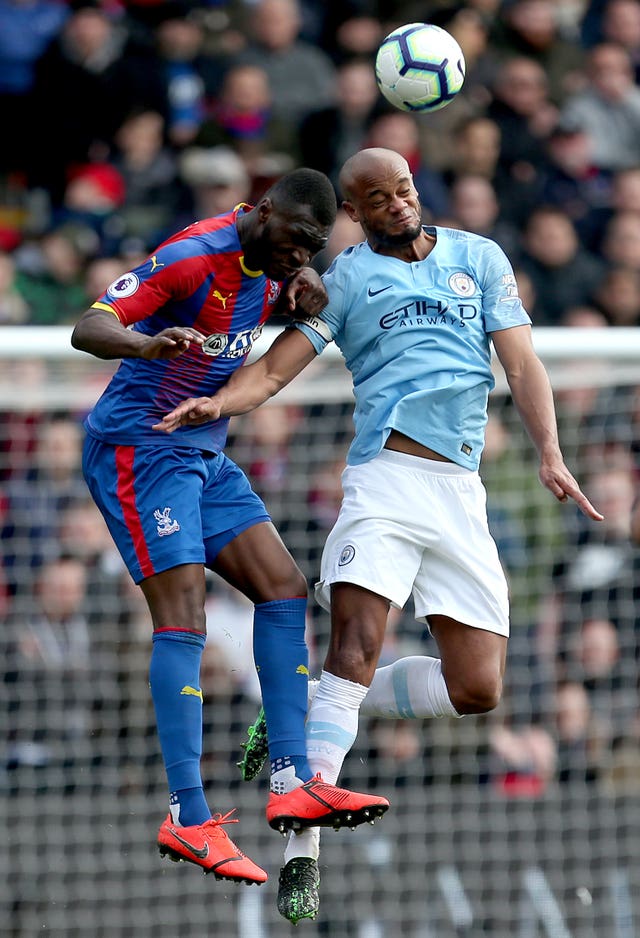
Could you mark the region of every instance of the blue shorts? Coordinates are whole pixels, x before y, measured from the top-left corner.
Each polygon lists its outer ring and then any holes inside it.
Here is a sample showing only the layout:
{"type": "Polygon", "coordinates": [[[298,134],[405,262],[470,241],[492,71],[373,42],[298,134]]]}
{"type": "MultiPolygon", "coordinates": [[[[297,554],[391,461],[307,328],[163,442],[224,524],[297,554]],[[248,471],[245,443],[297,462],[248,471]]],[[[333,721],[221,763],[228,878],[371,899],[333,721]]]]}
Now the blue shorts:
{"type": "Polygon", "coordinates": [[[222,453],[214,454],[187,447],[130,446],[107,443],[87,434],[83,454],[83,473],[91,494],[104,517],[114,541],[134,581],[138,583],[150,576],[182,564],[197,563],[211,566],[220,550],[244,530],[258,523],[271,521],[263,501],[252,489],[246,476],[236,464],[222,453]]]}

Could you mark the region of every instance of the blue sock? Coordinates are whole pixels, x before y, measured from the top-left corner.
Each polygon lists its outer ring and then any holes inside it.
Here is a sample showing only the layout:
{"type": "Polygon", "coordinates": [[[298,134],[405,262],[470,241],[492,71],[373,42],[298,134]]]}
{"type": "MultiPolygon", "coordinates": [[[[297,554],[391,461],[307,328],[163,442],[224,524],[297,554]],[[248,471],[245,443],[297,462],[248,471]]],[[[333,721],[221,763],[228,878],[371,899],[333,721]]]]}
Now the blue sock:
{"type": "Polygon", "coordinates": [[[305,640],[306,610],[306,599],[302,597],[261,603],[255,606],[253,647],[254,657],[260,683],[269,739],[269,753],[272,764],[272,772],[281,768],[283,759],[296,767],[296,776],[306,782],[314,776],[306,759],[305,722],[307,709],[308,651],[305,640]]]}
{"type": "Polygon", "coordinates": [[[204,633],[182,630],[154,631],[149,675],[151,692],[155,710],[157,729],[170,792],[170,807],[173,821],[184,826],[200,824],[212,817],[204,795],[200,770],[202,747],[202,694],[199,683],[200,662],[206,639],[204,633]]]}

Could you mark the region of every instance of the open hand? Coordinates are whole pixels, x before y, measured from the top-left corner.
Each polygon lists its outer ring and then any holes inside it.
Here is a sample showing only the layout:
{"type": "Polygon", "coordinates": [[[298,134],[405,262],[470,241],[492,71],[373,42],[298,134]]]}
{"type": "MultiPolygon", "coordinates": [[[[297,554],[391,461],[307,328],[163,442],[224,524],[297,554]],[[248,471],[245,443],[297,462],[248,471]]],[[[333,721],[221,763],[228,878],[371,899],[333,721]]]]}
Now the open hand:
{"type": "Polygon", "coordinates": [[[221,406],[210,397],[188,398],[179,404],[174,410],[164,416],[159,423],[153,425],[152,429],[169,434],[181,426],[198,426],[219,418],[221,406]]]}

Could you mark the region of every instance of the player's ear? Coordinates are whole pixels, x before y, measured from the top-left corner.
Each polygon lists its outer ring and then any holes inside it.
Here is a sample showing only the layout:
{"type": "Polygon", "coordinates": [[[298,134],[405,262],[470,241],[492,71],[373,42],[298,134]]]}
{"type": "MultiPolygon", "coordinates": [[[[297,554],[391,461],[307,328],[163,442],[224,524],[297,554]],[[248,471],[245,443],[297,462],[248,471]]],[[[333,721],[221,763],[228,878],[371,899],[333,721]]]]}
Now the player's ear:
{"type": "Polygon", "coordinates": [[[347,200],[342,201],[342,207],[352,221],[359,222],[360,220],[357,210],[353,204],[347,200]]]}
{"type": "Polygon", "coordinates": [[[273,204],[271,199],[269,196],[265,196],[260,202],[257,207],[258,211],[258,217],[260,222],[263,223],[267,221],[273,211],[273,204]]]}

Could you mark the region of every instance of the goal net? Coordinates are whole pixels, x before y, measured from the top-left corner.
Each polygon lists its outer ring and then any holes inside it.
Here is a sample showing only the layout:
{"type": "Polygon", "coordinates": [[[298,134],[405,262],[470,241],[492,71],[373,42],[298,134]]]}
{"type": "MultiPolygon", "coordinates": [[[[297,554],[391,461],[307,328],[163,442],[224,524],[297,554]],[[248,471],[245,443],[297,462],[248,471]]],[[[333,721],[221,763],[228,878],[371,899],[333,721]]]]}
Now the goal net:
{"type": "MultiPolygon", "coordinates": [[[[498,365],[481,472],[488,492],[488,516],[511,587],[512,625],[503,701],[493,714],[454,720],[361,721],[358,739],[344,766],[343,783],[389,796],[393,807],[378,825],[322,834],[320,913],[315,923],[303,922],[306,934],[346,938],[632,938],[640,933],[640,712],[638,708],[639,550],[631,535],[640,442],[640,329],[539,329],[533,337],[553,382],[564,456],[588,496],[606,516],[602,525],[586,522],[572,503],[560,504],[538,482],[536,455],[521,426],[498,365]]],[[[259,695],[251,657],[251,606],[212,575],[208,578],[208,640],[201,674],[205,727],[203,773],[213,811],[237,810],[236,843],[271,874],[260,890],[214,882],[189,865],[161,862],[153,843],[168,799],[148,687],[151,624],[139,590],[132,586],[80,479],[82,419],[116,368],[70,349],[68,328],[0,330],[0,642],[2,646],[0,784],[0,938],[169,938],[191,934],[232,938],[284,938],[292,931],[274,907],[284,841],[266,825],[267,777],[247,785],[236,768],[245,729],[254,718],[259,695]]],[[[352,430],[350,382],[338,353],[328,350],[275,401],[232,422],[228,453],[246,470],[311,585],[318,572],[320,553],[341,501],[340,476],[352,430]]],[[[382,662],[408,654],[437,654],[433,641],[408,608],[390,617],[382,662]]],[[[328,635],[328,615],[311,603],[308,628],[313,674],[319,674],[328,635]]]]}

